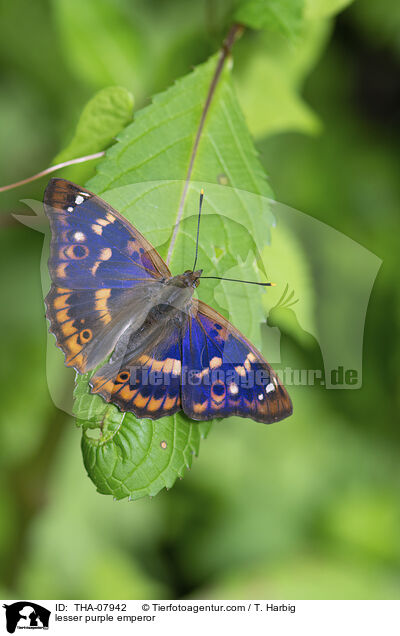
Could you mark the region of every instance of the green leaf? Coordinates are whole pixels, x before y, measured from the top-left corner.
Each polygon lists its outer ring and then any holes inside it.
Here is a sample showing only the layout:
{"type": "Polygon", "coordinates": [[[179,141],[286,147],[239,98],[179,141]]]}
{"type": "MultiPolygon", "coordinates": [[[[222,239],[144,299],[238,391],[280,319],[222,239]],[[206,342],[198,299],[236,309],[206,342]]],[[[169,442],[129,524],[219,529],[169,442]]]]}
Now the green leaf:
{"type": "Polygon", "coordinates": [[[159,421],[145,420],[137,420],[130,412],[123,417],[115,406],[108,407],[105,421],[107,429],[103,428],[103,436],[101,441],[90,436],[88,431],[84,430],[82,440],[82,448],[84,463],[89,475],[96,485],[99,492],[112,495],[118,499],[129,496],[133,500],[147,495],[154,496],[164,487],[171,488],[177,477],[183,477],[185,470],[191,467],[193,455],[198,453],[200,438],[204,438],[209,428],[209,423],[200,424],[177,414],[159,421]]]}
{"type": "Polygon", "coordinates": [[[306,20],[300,34],[295,42],[265,33],[258,33],[250,43],[242,41],[237,44],[246,59],[235,68],[235,78],[239,101],[251,133],[257,138],[288,131],[295,131],[311,134],[320,133],[321,125],[318,117],[303,99],[299,93],[304,80],[315,64],[330,34],[331,28],[330,22],[326,20],[306,20]]]}
{"type": "Polygon", "coordinates": [[[54,158],[53,163],[59,163],[71,159],[100,151],[107,148],[121,130],[132,120],[133,108],[133,95],[123,87],[113,86],[100,90],[85,106],[78,122],[74,136],[69,145],[54,158]]]}
{"type": "Polygon", "coordinates": [[[319,132],[321,127],[318,117],[299,95],[287,76],[282,73],[282,69],[276,62],[262,51],[251,59],[247,71],[238,81],[238,96],[252,134],[256,137],[260,138],[281,132],[294,131],[315,134],[319,132]]]}
{"type": "Polygon", "coordinates": [[[299,33],[302,23],[302,17],[304,0],[241,0],[238,8],[235,13],[235,20],[238,22],[254,29],[265,29],[282,33],[282,34],[291,38],[295,37],[299,33]]]}
{"type": "MultiPolygon", "coordinates": [[[[182,221],[179,226],[170,264],[172,273],[180,273],[192,265],[194,254],[199,190],[202,185],[205,190],[204,211],[199,246],[199,264],[210,275],[222,275],[239,264],[242,277],[254,280],[258,275],[257,263],[261,262],[260,252],[268,241],[273,218],[269,210],[268,197],[271,192],[257,158],[233,90],[229,71],[225,69],[220,79],[208,114],[195,158],[182,221]]],[[[98,166],[98,175],[87,184],[89,188],[99,194],[143,232],[165,259],[167,255],[191,158],[193,145],[208,91],[215,69],[215,57],[165,92],[155,97],[151,105],[136,114],[135,121],[119,135],[118,142],[107,151],[106,159],[98,166]]],[[[207,434],[210,424],[191,421],[181,413],[154,422],[146,419],[138,420],[130,413],[124,414],[98,397],[89,393],[88,375],[77,378],[75,411],[79,422],[83,426],[82,449],[86,470],[100,492],[119,498],[129,496],[134,499],[147,495],[155,495],[162,487],[170,487],[191,463],[193,453],[197,454],[201,438],[207,434]],[[100,437],[92,429],[97,427],[101,429],[100,437]]],[[[229,318],[259,345],[259,325],[262,307],[260,290],[254,286],[247,286],[248,302],[243,303],[243,293],[234,304],[229,299],[232,293],[239,294],[241,290],[227,289],[214,281],[204,281],[199,289],[199,297],[223,312],[229,311],[229,318]]]]}
{"type": "MultiPolygon", "coordinates": [[[[207,63],[196,68],[193,73],[178,81],[168,90],[154,97],[151,105],[136,113],[134,122],[118,136],[118,143],[107,151],[107,159],[99,164],[97,176],[88,185],[102,194],[107,190],[129,184],[147,181],[185,179],[196,133],[207,94],[215,69],[216,57],[212,57],[207,63]]],[[[261,165],[256,156],[256,151],[245,125],[232,85],[229,71],[225,69],[217,87],[206,122],[192,174],[192,181],[215,183],[220,183],[266,196],[272,195],[261,165]]],[[[176,212],[170,218],[175,218],[176,212]]]]}

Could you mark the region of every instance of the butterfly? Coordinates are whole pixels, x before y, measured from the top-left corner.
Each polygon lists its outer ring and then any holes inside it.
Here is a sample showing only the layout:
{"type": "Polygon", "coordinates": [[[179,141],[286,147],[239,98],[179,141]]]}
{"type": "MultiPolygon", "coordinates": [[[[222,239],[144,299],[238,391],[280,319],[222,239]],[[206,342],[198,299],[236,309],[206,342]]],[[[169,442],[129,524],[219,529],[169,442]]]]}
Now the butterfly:
{"type": "Polygon", "coordinates": [[[66,180],[56,178],[50,180],[44,195],[44,208],[50,222],[51,232],[50,254],[48,263],[52,284],[45,300],[50,329],[56,338],[56,345],[65,353],[65,364],[81,374],[97,369],[89,381],[91,392],[140,418],[158,419],[182,410],[192,420],[207,420],[235,415],[266,423],[282,420],[293,412],[290,397],[276,374],[257,349],[225,318],[205,303],[192,296],[201,279],[202,270],[189,270],[173,277],[166,264],[155,249],[125,218],[99,197],[87,190],[66,180]]]}

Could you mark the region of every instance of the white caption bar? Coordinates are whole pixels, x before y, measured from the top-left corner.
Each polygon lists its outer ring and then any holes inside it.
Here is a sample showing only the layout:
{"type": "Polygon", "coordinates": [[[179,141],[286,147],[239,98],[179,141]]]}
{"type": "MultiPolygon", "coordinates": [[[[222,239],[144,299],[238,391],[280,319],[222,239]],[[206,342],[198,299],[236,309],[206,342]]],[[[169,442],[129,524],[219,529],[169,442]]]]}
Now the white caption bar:
{"type": "Polygon", "coordinates": [[[243,630],[251,630],[252,635],[265,634],[276,636],[296,635],[319,636],[358,634],[376,636],[379,632],[388,636],[400,634],[400,601],[306,601],[246,600],[156,601],[152,600],[132,601],[100,601],[8,600],[0,602],[0,623],[1,633],[13,633],[19,636],[29,636],[29,632],[35,630],[35,636],[56,634],[70,634],[72,629],[75,636],[85,635],[132,634],[187,636],[204,636],[205,628],[213,634],[223,630],[235,630],[236,634],[243,630]]]}

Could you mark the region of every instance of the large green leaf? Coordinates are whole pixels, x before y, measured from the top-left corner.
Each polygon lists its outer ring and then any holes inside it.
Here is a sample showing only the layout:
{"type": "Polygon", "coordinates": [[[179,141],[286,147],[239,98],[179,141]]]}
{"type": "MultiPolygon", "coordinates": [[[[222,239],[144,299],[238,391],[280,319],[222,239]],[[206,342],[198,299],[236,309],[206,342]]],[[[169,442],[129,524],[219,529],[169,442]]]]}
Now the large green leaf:
{"type": "MultiPolygon", "coordinates": [[[[194,253],[199,189],[202,185],[205,190],[204,214],[199,246],[199,264],[210,275],[222,275],[239,264],[242,277],[254,279],[258,276],[256,264],[259,253],[268,241],[272,218],[266,197],[271,193],[248,133],[232,87],[229,70],[225,70],[220,79],[205,124],[193,165],[192,177],[171,257],[170,265],[172,273],[179,273],[192,265],[194,253]]],[[[164,93],[155,97],[152,104],[138,113],[133,123],[121,133],[116,144],[109,149],[105,159],[99,166],[97,176],[89,182],[88,187],[99,194],[137,226],[158,249],[163,257],[167,256],[191,158],[193,145],[207,94],[215,69],[217,59],[213,58],[164,93]]],[[[82,448],[86,469],[100,492],[120,498],[127,496],[135,499],[145,495],[155,495],[163,486],[170,487],[191,463],[193,454],[198,452],[201,438],[207,434],[210,424],[190,421],[182,413],[156,421],[138,420],[130,413],[123,414],[116,407],[89,393],[87,375],[77,379],[75,412],[83,429],[82,448]],[[92,429],[100,424],[101,430],[100,438],[92,429]]],[[[228,297],[226,287],[212,281],[204,281],[199,290],[199,297],[227,314],[256,344],[260,344],[259,325],[262,315],[261,295],[258,287],[248,286],[245,296],[231,286],[228,297]],[[237,302],[231,303],[231,294],[237,293],[237,302]]]]}

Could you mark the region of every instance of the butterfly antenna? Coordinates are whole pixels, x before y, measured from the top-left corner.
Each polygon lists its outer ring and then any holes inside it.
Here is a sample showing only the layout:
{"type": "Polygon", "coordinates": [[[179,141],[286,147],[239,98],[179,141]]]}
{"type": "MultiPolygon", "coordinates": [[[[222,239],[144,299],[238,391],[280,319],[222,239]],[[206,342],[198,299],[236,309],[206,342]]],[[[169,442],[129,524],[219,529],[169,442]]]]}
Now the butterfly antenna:
{"type": "MultiPolygon", "coordinates": [[[[204,190],[202,188],[200,192],[199,208],[196,243],[196,248],[194,264],[192,270],[194,272],[197,263],[198,253],[199,236],[201,213],[204,194],[204,190]]],[[[214,276],[201,276],[202,279],[212,279],[223,280],[233,282],[239,282],[247,284],[253,284],[261,286],[275,286],[275,283],[264,283],[252,281],[247,281],[236,279],[227,278],[214,276]]]]}
{"type": "Polygon", "coordinates": [[[238,279],[234,279],[215,276],[201,276],[201,279],[210,279],[223,280],[233,282],[238,282],[248,284],[252,284],[262,286],[276,286],[276,283],[269,282],[265,282],[265,283],[253,281],[249,281],[238,279]]]}
{"type": "Polygon", "coordinates": [[[200,195],[199,205],[198,222],[197,229],[196,248],[194,264],[192,270],[193,271],[195,271],[196,263],[197,265],[198,251],[199,237],[200,223],[201,213],[204,194],[204,190],[202,189],[201,188],[200,195]]]}

